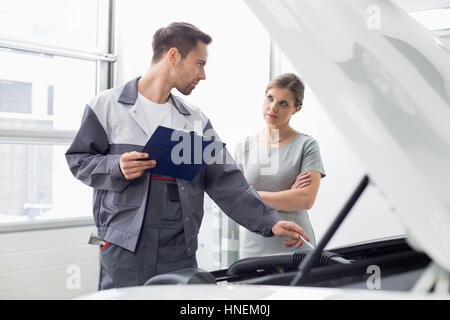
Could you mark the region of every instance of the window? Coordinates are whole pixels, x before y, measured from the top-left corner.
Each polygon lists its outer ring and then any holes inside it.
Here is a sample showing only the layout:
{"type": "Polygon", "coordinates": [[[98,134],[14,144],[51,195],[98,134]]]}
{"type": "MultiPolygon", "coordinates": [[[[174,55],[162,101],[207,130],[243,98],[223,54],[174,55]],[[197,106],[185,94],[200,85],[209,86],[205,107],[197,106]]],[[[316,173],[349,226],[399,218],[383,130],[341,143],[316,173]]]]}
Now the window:
{"type": "Polygon", "coordinates": [[[0,216],[0,229],[43,221],[80,217],[92,217],[92,191],[72,176],[66,162],[64,155],[79,126],[86,103],[99,92],[110,87],[112,65],[116,59],[111,53],[113,0],[48,0],[34,1],[2,0],[0,4],[0,156],[2,160],[1,173],[0,216]]]}
{"type": "Polygon", "coordinates": [[[98,1],[86,0],[65,0],[61,1],[53,0],[41,0],[37,1],[23,0],[2,0],[0,10],[0,29],[3,36],[32,40],[38,43],[50,44],[54,45],[78,50],[81,48],[95,51],[97,48],[97,34],[98,16],[102,13],[99,9],[102,4],[98,1]]]}
{"type": "Polygon", "coordinates": [[[0,101],[0,112],[23,113],[31,113],[31,92],[32,84],[28,82],[3,80],[0,80],[0,96],[3,98],[0,101]]]}
{"type": "Polygon", "coordinates": [[[80,119],[80,113],[88,100],[94,96],[97,90],[96,86],[97,62],[73,58],[37,53],[28,52],[12,49],[0,49],[0,109],[2,121],[2,125],[19,129],[28,128],[39,128],[43,126],[47,128],[76,130],[80,122],[73,119],[80,119]]]}

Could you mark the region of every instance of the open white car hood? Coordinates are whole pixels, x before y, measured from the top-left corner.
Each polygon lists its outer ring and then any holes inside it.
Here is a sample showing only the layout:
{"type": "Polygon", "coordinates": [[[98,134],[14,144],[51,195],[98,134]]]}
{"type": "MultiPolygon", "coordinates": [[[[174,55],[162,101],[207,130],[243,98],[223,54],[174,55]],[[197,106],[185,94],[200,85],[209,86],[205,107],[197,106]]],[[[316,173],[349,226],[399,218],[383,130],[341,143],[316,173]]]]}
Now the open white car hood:
{"type": "Polygon", "coordinates": [[[349,0],[345,1],[325,0],[245,0],[250,7],[314,93],[364,164],[372,181],[380,187],[394,206],[412,241],[443,268],[450,272],[450,51],[440,40],[403,11],[388,1],[382,0],[349,0]]]}

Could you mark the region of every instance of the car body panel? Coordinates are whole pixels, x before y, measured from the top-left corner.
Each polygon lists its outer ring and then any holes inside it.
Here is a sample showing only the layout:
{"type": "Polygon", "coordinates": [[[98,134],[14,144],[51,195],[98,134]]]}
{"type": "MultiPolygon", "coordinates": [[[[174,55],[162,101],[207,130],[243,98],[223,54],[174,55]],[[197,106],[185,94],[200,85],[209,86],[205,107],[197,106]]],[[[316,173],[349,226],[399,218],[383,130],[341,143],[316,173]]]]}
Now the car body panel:
{"type": "Polygon", "coordinates": [[[229,285],[199,285],[186,286],[178,285],[161,285],[142,287],[135,287],[116,289],[110,289],[79,297],[80,300],[177,300],[284,300],[330,300],[353,299],[357,300],[366,299],[374,300],[381,299],[392,299],[396,300],[409,299],[450,299],[448,296],[430,295],[425,295],[421,294],[413,295],[403,292],[387,292],[374,290],[370,291],[365,290],[337,289],[305,287],[272,286],[260,285],[241,285],[237,284],[229,285]]]}

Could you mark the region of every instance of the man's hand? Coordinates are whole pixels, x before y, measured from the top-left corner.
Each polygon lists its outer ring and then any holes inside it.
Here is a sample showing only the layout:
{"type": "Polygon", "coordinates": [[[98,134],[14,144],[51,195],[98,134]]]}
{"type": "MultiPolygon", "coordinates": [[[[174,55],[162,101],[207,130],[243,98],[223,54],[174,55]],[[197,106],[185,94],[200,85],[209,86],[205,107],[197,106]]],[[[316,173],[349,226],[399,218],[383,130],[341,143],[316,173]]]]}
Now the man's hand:
{"type": "Polygon", "coordinates": [[[293,240],[283,242],[284,247],[290,247],[295,244],[297,249],[303,242],[300,235],[308,241],[310,240],[302,228],[295,223],[290,221],[280,221],[274,225],[272,229],[272,233],[276,236],[283,237],[289,237],[293,240]]]}
{"type": "Polygon", "coordinates": [[[138,161],[138,159],[145,159],[150,156],[146,153],[141,153],[134,151],[132,152],[128,152],[121,155],[119,162],[119,166],[124,177],[128,180],[135,179],[139,177],[143,174],[145,170],[156,167],[156,160],[144,160],[138,161]]]}
{"type": "Polygon", "coordinates": [[[296,177],[296,181],[294,183],[291,187],[291,189],[300,189],[306,187],[311,184],[312,180],[312,178],[309,171],[304,171],[296,177]]]}

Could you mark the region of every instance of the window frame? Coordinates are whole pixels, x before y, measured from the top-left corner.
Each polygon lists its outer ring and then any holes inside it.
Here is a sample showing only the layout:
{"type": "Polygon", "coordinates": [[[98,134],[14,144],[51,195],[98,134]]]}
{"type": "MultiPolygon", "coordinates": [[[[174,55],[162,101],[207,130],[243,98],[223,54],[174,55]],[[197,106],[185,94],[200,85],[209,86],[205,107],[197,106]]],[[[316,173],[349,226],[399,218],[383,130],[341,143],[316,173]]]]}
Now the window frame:
{"type": "MultiPolygon", "coordinates": [[[[17,37],[7,37],[0,34],[0,48],[19,50],[39,54],[50,54],[52,55],[96,62],[96,71],[95,92],[96,94],[113,86],[113,82],[117,57],[114,53],[115,51],[114,37],[115,0],[98,0],[97,33],[98,42],[96,51],[87,51],[79,50],[32,41],[21,39],[17,37]]],[[[70,145],[76,134],[76,130],[52,129],[37,128],[27,129],[8,127],[2,127],[0,130],[0,144],[27,144],[50,145],[70,145]]],[[[19,222],[10,222],[0,223],[0,233],[37,230],[91,225],[95,224],[91,215],[86,217],[60,218],[45,220],[31,220],[19,222]]]]}

